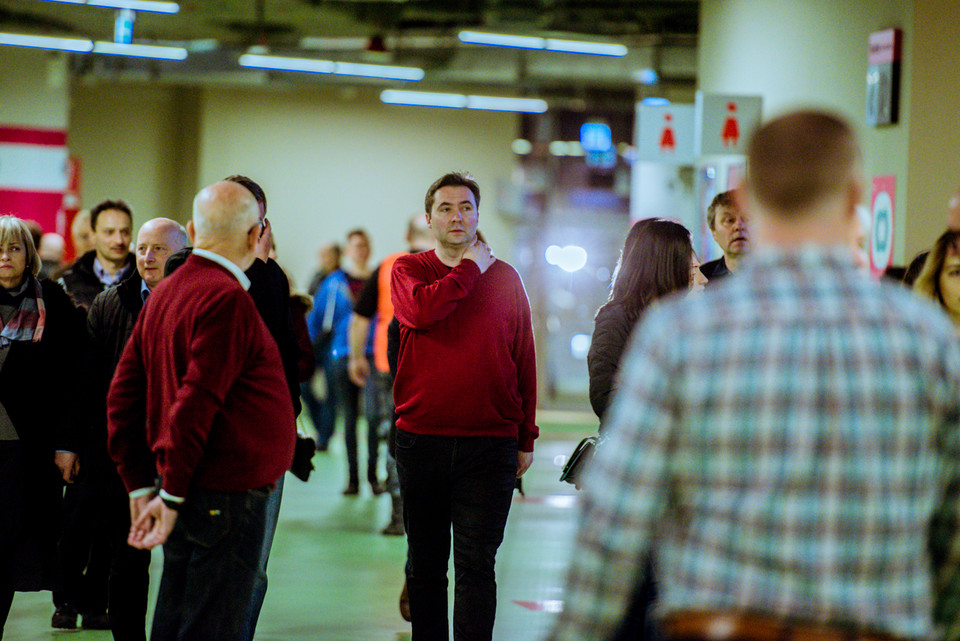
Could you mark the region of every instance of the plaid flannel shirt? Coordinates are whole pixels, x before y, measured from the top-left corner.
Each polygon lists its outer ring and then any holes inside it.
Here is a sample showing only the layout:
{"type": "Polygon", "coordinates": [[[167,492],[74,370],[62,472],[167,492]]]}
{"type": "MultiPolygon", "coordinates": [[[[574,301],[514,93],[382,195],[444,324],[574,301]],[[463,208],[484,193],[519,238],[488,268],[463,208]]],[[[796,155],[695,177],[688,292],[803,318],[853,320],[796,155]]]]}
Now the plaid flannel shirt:
{"type": "Polygon", "coordinates": [[[960,346],[954,327],[940,309],[895,284],[872,282],[858,273],[846,250],[807,247],[793,252],[757,251],[736,276],[698,296],[685,297],[652,307],[637,329],[621,372],[623,382],[608,418],[609,439],[600,449],[589,474],[563,611],[550,639],[558,641],[606,640],[625,613],[646,554],[652,553],[660,590],[657,617],[686,610],[737,611],[868,629],[910,639],[931,638],[939,633],[932,615],[936,599],[940,627],[956,626],[960,587],[957,579],[960,496],[960,346]]]}

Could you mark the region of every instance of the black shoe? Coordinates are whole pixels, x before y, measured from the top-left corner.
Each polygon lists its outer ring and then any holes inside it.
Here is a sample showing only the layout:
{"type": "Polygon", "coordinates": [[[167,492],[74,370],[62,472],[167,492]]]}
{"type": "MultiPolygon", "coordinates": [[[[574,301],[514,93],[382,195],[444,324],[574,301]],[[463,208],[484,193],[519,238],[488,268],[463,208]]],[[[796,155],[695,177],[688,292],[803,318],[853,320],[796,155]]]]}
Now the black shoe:
{"type": "Polygon", "coordinates": [[[84,629],[93,630],[110,630],[110,621],[107,613],[101,613],[99,614],[86,614],[82,615],[81,627],[84,629]]]}
{"type": "Polygon", "coordinates": [[[345,496],[354,496],[359,494],[359,486],[357,482],[350,482],[347,486],[341,493],[345,496]]]}
{"type": "Polygon", "coordinates": [[[57,608],[51,620],[51,627],[58,629],[76,629],[77,625],[78,613],[76,609],[69,605],[65,605],[57,608]]]}

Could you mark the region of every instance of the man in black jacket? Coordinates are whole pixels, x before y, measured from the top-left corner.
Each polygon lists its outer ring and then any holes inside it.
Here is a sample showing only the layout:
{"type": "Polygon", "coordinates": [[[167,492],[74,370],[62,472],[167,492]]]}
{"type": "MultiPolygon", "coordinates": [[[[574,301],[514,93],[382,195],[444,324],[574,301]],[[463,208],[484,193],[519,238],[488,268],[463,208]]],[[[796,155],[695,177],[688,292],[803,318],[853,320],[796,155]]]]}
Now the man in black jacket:
{"type": "Polygon", "coordinates": [[[114,638],[118,641],[145,641],[145,624],[148,594],[150,553],[127,546],[127,537],[130,528],[129,499],[106,449],[105,400],[114,371],[139,314],[152,290],[164,276],[164,263],[170,254],[184,248],[189,242],[185,229],[177,222],[164,218],[157,218],[144,223],[138,234],[136,249],[136,271],[118,285],[96,295],[88,313],[88,329],[91,340],[92,373],[97,390],[91,395],[97,405],[92,414],[96,423],[87,464],[94,469],[91,475],[102,512],[94,535],[95,540],[106,541],[109,547],[108,615],[114,638]]]}
{"type": "Polygon", "coordinates": [[[129,247],[132,234],[132,213],[128,204],[122,200],[104,200],[91,209],[90,218],[93,231],[94,249],[83,254],[63,275],[62,284],[76,304],[88,310],[95,296],[105,289],[122,281],[134,271],[134,258],[129,247]]]}
{"type": "Polygon", "coordinates": [[[700,271],[710,282],[717,281],[738,270],[741,259],[748,252],[750,246],[748,223],[747,219],[736,200],[733,190],[717,194],[707,209],[707,221],[713,237],[723,252],[722,257],[700,265],[700,271]]]}
{"type": "MultiPolygon", "coordinates": [[[[107,598],[107,548],[103,541],[91,537],[91,527],[99,510],[96,488],[89,482],[96,468],[81,462],[86,459],[96,465],[100,452],[90,453],[79,451],[82,468],[75,482],[67,486],[61,510],[61,532],[57,563],[63,588],[54,591],[53,598],[56,609],[51,621],[53,628],[72,629],[77,625],[78,612],[83,614],[82,627],[92,629],[106,629],[109,624],[105,610],[107,598]]],[[[124,200],[103,200],[91,209],[90,219],[94,249],[80,256],[63,275],[60,282],[76,305],[87,311],[97,295],[108,287],[118,284],[136,271],[134,258],[129,248],[132,232],[132,211],[124,200]]]]}

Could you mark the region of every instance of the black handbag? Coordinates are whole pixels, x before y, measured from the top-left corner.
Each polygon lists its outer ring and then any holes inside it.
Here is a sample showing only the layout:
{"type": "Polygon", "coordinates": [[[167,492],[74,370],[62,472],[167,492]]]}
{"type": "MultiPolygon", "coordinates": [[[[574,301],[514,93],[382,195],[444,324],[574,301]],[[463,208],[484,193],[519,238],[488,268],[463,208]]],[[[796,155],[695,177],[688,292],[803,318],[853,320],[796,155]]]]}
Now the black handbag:
{"type": "Polygon", "coordinates": [[[603,443],[603,439],[599,434],[582,439],[568,459],[562,470],[559,480],[562,482],[566,482],[574,485],[577,490],[581,489],[586,472],[591,461],[596,452],[596,449],[603,443]]]}

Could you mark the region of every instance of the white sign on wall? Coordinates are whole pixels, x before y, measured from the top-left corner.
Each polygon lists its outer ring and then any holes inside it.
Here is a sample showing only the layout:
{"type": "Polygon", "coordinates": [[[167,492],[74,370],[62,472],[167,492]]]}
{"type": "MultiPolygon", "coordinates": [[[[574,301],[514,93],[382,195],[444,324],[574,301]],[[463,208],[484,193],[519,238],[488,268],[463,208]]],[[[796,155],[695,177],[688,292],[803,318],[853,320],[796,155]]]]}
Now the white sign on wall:
{"type": "Polygon", "coordinates": [[[696,159],[694,143],[695,115],[694,105],[647,105],[639,104],[637,110],[637,123],[636,132],[638,160],[664,163],[676,165],[693,165],[696,159]]]}
{"type": "Polygon", "coordinates": [[[746,145],[752,135],[760,125],[763,97],[696,93],[696,110],[695,149],[701,155],[741,155],[746,153],[746,145]]]}

